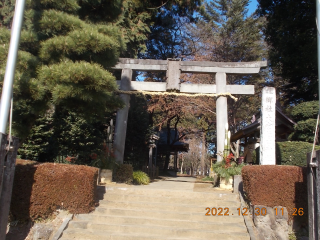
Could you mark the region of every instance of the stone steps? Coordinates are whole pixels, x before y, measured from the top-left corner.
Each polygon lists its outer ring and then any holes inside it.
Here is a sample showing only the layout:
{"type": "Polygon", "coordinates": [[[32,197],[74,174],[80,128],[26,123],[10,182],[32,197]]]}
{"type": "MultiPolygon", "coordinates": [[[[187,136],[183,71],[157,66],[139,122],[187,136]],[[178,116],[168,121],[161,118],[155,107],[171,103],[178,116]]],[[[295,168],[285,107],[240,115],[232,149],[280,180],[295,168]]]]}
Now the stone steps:
{"type": "Polygon", "coordinates": [[[200,203],[203,205],[219,206],[220,207],[222,203],[225,206],[229,206],[235,203],[236,201],[239,206],[240,206],[238,200],[231,200],[215,199],[215,195],[213,195],[211,199],[209,195],[207,198],[203,198],[203,199],[199,197],[197,198],[183,197],[165,197],[157,195],[146,196],[144,195],[136,195],[112,194],[108,194],[110,195],[105,195],[104,200],[100,201],[100,204],[104,204],[106,200],[109,201],[131,202],[150,202],[171,203],[178,203],[183,204],[196,205],[200,203]],[[161,201],[159,201],[159,198],[161,198],[161,201]]]}
{"type": "Polygon", "coordinates": [[[246,232],[247,230],[243,223],[239,220],[235,222],[219,222],[215,221],[213,222],[189,220],[180,220],[164,219],[155,218],[137,217],[131,217],[115,216],[111,216],[91,215],[87,217],[78,215],[75,221],[70,222],[69,226],[73,228],[80,228],[78,227],[88,228],[88,226],[92,228],[92,222],[101,222],[106,223],[106,222],[118,225],[140,225],[153,226],[168,227],[174,226],[179,228],[194,229],[203,229],[220,230],[222,226],[225,231],[236,230],[240,232],[246,232]]]}
{"type": "MultiPolygon", "coordinates": [[[[192,204],[171,203],[155,202],[133,202],[135,201],[129,202],[128,201],[124,202],[120,201],[116,202],[116,201],[103,200],[99,202],[99,207],[104,208],[114,208],[131,209],[135,209],[154,210],[155,208],[156,207],[161,206],[162,209],[168,211],[175,211],[182,212],[182,213],[186,212],[186,207],[188,210],[188,212],[201,212],[205,211],[206,207],[211,207],[209,208],[216,207],[217,209],[220,207],[224,209],[224,208],[228,206],[230,216],[233,212],[235,216],[235,214],[238,213],[238,209],[241,205],[237,205],[233,207],[230,207],[231,204],[238,204],[235,202],[230,202],[229,206],[222,202],[216,205],[213,205],[211,201],[207,204],[200,203],[192,205],[192,204]]],[[[223,210],[223,213],[225,213],[225,210],[223,210]]]]}
{"type": "MultiPolygon", "coordinates": [[[[135,209],[111,208],[107,208],[97,207],[95,213],[99,216],[121,216],[125,217],[136,216],[148,218],[158,218],[168,220],[194,220],[198,221],[217,222],[243,222],[243,217],[238,215],[234,213],[234,215],[230,214],[229,216],[205,216],[206,212],[205,208],[200,212],[186,212],[170,211],[162,210],[162,208],[156,208],[156,207],[152,210],[135,209]]],[[[84,215],[87,216],[89,215],[84,215]]]]}
{"type": "Polygon", "coordinates": [[[193,199],[205,199],[214,197],[215,200],[221,200],[228,201],[226,200],[234,201],[238,201],[238,195],[234,194],[230,192],[194,192],[178,191],[174,191],[159,189],[144,188],[140,186],[137,187],[127,187],[129,188],[121,187],[123,188],[110,187],[100,188],[98,193],[101,197],[102,194],[105,198],[107,192],[107,195],[112,195],[114,194],[119,195],[130,196],[134,195],[143,196],[150,198],[156,198],[163,197],[173,199],[177,199],[181,200],[184,198],[190,199],[190,194],[193,199]]]}
{"type": "Polygon", "coordinates": [[[207,234],[205,232],[201,231],[198,236],[192,237],[187,234],[190,232],[184,232],[183,236],[176,237],[174,236],[152,235],[145,233],[134,234],[130,233],[117,233],[105,231],[88,231],[75,229],[70,231],[60,239],[63,240],[103,240],[165,240],[187,240],[185,239],[192,240],[206,240],[204,239],[213,240],[250,240],[250,237],[244,234],[216,233],[209,238],[203,236],[207,234]]]}
{"type": "Polygon", "coordinates": [[[170,229],[162,228],[158,226],[139,227],[135,226],[130,227],[127,225],[117,226],[111,229],[110,224],[109,227],[104,229],[75,229],[75,228],[65,231],[61,240],[72,239],[85,239],[90,240],[113,239],[125,239],[124,236],[126,236],[126,239],[140,239],[142,238],[149,239],[153,238],[158,239],[197,239],[202,240],[206,239],[215,240],[221,240],[225,239],[236,240],[251,240],[247,233],[237,232],[233,232],[229,233],[224,231],[211,231],[205,230],[183,229],[172,228],[170,229]]]}
{"type": "MultiPolygon", "coordinates": [[[[160,189],[153,189],[138,187],[124,188],[108,187],[100,190],[99,195],[100,199],[99,204],[95,211],[89,214],[82,214],[76,215],[70,223],[60,239],[63,240],[75,239],[98,240],[110,239],[119,240],[123,239],[130,240],[142,240],[146,239],[153,240],[176,240],[180,239],[201,240],[208,239],[212,240],[219,239],[228,239],[251,240],[248,233],[242,216],[239,216],[237,208],[241,207],[237,194],[215,192],[211,193],[201,192],[171,191],[160,189]],[[224,208],[229,208],[229,216],[206,216],[206,207],[224,208]]],[[[227,212],[223,209],[223,213],[227,212]]]]}

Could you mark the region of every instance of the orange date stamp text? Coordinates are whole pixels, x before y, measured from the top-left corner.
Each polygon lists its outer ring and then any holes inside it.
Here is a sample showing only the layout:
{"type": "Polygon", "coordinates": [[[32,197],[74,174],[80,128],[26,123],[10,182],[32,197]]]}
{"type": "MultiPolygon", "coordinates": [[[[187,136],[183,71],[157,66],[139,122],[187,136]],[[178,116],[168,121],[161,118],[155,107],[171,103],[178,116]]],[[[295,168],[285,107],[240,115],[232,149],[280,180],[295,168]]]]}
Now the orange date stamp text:
{"type": "MultiPolygon", "coordinates": [[[[223,208],[221,207],[217,208],[215,207],[211,208],[207,207],[205,215],[208,216],[236,216],[234,215],[243,216],[252,216],[253,214],[257,216],[264,216],[268,213],[266,208],[255,208],[253,213],[251,214],[248,208],[245,207],[241,208],[237,208],[237,213],[233,212],[233,214],[228,207],[223,208]]],[[[304,215],[304,211],[303,208],[293,208],[294,212],[291,214],[294,216],[300,216],[304,215]]],[[[276,216],[277,215],[284,215],[284,209],[280,207],[279,211],[278,208],[274,208],[276,216]]]]}

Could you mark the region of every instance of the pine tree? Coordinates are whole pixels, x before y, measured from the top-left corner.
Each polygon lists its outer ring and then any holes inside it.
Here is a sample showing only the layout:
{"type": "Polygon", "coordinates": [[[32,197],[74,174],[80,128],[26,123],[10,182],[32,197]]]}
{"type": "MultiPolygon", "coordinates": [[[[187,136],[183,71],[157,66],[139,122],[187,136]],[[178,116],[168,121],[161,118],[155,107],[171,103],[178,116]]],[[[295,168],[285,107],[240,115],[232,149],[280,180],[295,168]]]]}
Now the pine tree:
{"type": "MultiPolygon", "coordinates": [[[[37,0],[35,1],[27,1],[23,27],[14,84],[14,127],[19,137],[24,138],[36,119],[48,109],[51,104],[55,106],[56,112],[62,106],[75,112],[86,119],[93,119],[101,117],[108,111],[114,110],[122,106],[122,102],[114,93],[116,86],[115,78],[107,69],[115,64],[121,52],[125,50],[125,42],[120,28],[115,24],[121,12],[121,0],[110,1],[103,7],[114,14],[91,22],[92,17],[95,13],[89,10],[91,5],[97,4],[90,1],[63,0],[37,0]]],[[[6,0],[1,10],[0,47],[0,78],[3,80],[10,37],[10,11],[4,8],[13,6],[6,0]]]]}
{"type": "Polygon", "coordinates": [[[13,18],[14,6],[15,1],[13,0],[4,0],[0,2],[0,25],[1,27],[5,27],[9,28],[13,18]]]}

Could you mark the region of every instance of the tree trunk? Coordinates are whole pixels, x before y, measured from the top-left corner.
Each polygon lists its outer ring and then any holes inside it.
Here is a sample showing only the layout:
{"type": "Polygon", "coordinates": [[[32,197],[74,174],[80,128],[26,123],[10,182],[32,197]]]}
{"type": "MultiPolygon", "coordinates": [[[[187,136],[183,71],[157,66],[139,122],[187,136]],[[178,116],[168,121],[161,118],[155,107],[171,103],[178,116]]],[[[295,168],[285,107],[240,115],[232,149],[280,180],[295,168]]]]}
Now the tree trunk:
{"type": "Polygon", "coordinates": [[[170,155],[171,139],[171,131],[170,126],[171,120],[174,118],[171,118],[167,120],[167,146],[165,162],[163,170],[164,172],[167,171],[170,159],[170,155]]]}
{"type": "Polygon", "coordinates": [[[201,158],[201,168],[202,174],[204,177],[205,173],[205,166],[206,150],[206,137],[205,133],[202,133],[202,143],[201,158]]]}

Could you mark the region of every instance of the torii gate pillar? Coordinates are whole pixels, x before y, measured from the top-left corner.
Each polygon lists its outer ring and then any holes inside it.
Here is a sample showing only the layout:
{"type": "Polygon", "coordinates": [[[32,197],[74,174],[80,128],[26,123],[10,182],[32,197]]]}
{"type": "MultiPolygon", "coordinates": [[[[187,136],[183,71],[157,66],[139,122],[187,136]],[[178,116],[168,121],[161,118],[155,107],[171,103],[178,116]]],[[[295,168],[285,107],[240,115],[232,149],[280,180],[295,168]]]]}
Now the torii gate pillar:
{"type": "MultiPolygon", "coordinates": [[[[118,163],[123,163],[124,153],[125,143],[126,137],[127,123],[130,101],[130,95],[126,94],[120,94],[120,96],[123,101],[125,105],[122,109],[118,110],[116,118],[115,132],[114,149],[115,158],[118,163]]],[[[132,75],[132,69],[130,69],[124,68],[126,69],[122,69],[121,80],[120,89],[127,91],[131,90],[130,85],[131,85],[132,75]]]]}
{"type": "MultiPolygon", "coordinates": [[[[225,130],[226,123],[228,122],[227,97],[221,96],[219,96],[216,103],[216,118],[217,140],[217,160],[218,162],[222,161],[222,156],[218,153],[222,153],[224,152],[225,130]]],[[[221,72],[217,72],[216,75],[216,83],[217,93],[225,93],[227,92],[226,85],[226,73],[221,72]]]]}

